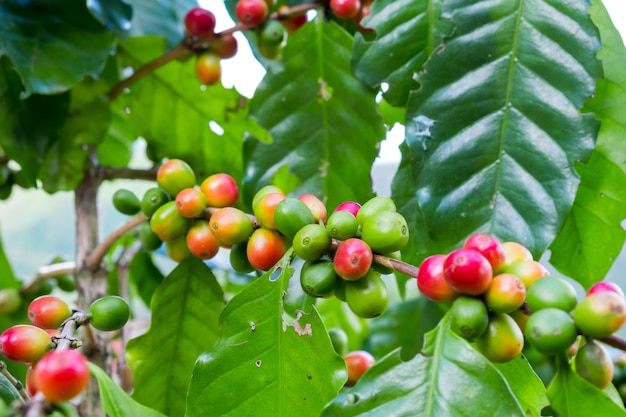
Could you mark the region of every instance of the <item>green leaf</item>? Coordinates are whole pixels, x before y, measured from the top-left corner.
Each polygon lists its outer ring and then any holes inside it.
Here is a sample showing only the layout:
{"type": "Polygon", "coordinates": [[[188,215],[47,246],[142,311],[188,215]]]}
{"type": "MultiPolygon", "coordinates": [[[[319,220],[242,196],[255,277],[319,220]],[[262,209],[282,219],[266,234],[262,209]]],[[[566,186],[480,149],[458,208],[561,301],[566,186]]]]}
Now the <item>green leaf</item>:
{"type": "Polygon", "coordinates": [[[197,0],[129,0],[133,12],[131,29],[130,33],[132,36],[155,35],[165,37],[170,47],[182,40],[184,32],[184,18],[189,9],[198,6],[197,0]]]}
{"type": "Polygon", "coordinates": [[[448,321],[445,317],[441,324],[427,335],[422,352],[407,362],[402,362],[398,351],[393,352],[369,369],[352,389],[334,399],[321,414],[325,417],[376,416],[446,416],[467,417],[525,416],[507,382],[493,364],[476,351],[463,339],[449,331],[448,321]]]}
{"type": "Polygon", "coordinates": [[[154,294],[151,305],[152,317],[150,328],[147,333],[129,341],[127,349],[127,358],[135,379],[135,389],[132,397],[139,402],[170,416],[182,416],[185,412],[185,400],[190,377],[196,360],[201,353],[211,347],[217,338],[218,328],[218,317],[223,305],[223,294],[213,274],[203,262],[194,257],[189,257],[174,269],[154,294]]]}
{"type": "Polygon", "coordinates": [[[141,250],[131,260],[129,272],[129,278],[135,285],[139,295],[144,303],[149,306],[153,295],[163,281],[164,280],[164,276],[154,263],[152,254],[144,250],[141,250]]]}
{"type": "Polygon", "coordinates": [[[0,55],[7,55],[11,60],[25,87],[22,97],[26,97],[34,93],[43,94],[56,94],[69,90],[87,75],[95,76],[101,72],[114,44],[114,38],[111,32],[101,25],[88,11],[84,0],[66,0],[50,2],[0,2],[0,55]]]}
{"type": "Polygon", "coordinates": [[[127,0],[87,0],[87,7],[90,13],[105,27],[111,30],[119,37],[125,37],[131,29],[132,8],[127,0]]]}
{"type": "MultiPolygon", "coordinates": [[[[181,61],[173,61],[144,77],[129,88],[129,93],[123,93],[114,100],[127,113],[125,119],[136,133],[146,139],[148,146],[148,154],[152,160],[159,161],[164,158],[182,158],[194,168],[199,179],[217,172],[229,173],[240,180],[243,174],[241,155],[244,134],[249,133],[258,137],[266,137],[267,133],[253,120],[248,117],[247,100],[234,89],[226,89],[220,84],[202,87],[195,74],[194,58],[181,61]]],[[[164,50],[164,40],[154,37],[130,38],[120,45],[120,65],[136,69],[162,54],[164,50]]]]}
{"type": "Polygon", "coordinates": [[[550,263],[562,273],[575,279],[587,288],[604,278],[623,247],[626,235],[621,225],[622,220],[626,217],[626,191],[623,186],[626,181],[626,151],[623,145],[623,139],[626,134],[626,118],[623,111],[626,100],[626,47],[610,19],[606,10],[600,1],[594,1],[589,11],[600,32],[602,48],[598,55],[602,61],[605,78],[598,80],[594,97],[586,103],[586,108],[594,112],[601,124],[596,147],[587,163],[577,165],[577,170],[581,177],[581,182],[571,211],[562,229],[550,247],[551,253],[550,263]]]}
{"type": "Polygon", "coordinates": [[[101,398],[103,410],[103,414],[112,417],[143,416],[141,417],[165,417],[165,415],[158,412],[135,401],[125,392],[100,368],[92,363],[88,363],[91,375],[97,380],[101,398]]]}
{"type": "Polygon", "coordinates": [[[618,397],[619,404],[602,391],[576,374],[571,368],[566,359],[562,354],[557,357],[557,365],[558,369],[554,378],[548,387],[548,395],[552,408],[560,415],[571,417],[586,417],[594,415],[617,417],[626,415],[623,405],[618,397]]]}
{"type": "Polygon", "coordinates": [[[389,0],[380,0],[372,3],[370,16],[362,20],[363,25],[376,31],[375,40],[366,40],[359,32],[355,38],[353,61],[355,75],[372,87],[376,87],[383,83],[388,83],[388,89],[383,95],[393,106],[404,106],[411,91],[418,89],[419,85],[415,79],[415,75],[422,67],[428,58],[441,43],[445,34],[451,30],[450,22],[438,19],[441,11],[441,1],[389,0]]]}
{"type": "Polygon", "coordinates": [[[401,347],[401,360],[407,360],[412,358],[421,351],[425,334],[436,327],[443,315],[443,310],[437,305],[424,297],[421,297],[393,304],[377,319],[370,322],[370,335],[366,344],[366,349],[376,357],[383,357],[396,348],[401,347]]]}
{"type": "Polygon", "coordinates": [[[546,389],[542,381],[537,375],[530,364],[522,354],[510,361],[500,364],[494,364],[507,381],[511,389],[528,416],[539,417],[542,409],[549,405],[546,389]]]}
{"type": "Polygon", "coordinates": [[[211,415],[272,417],[281,416],[318,416],[324,405],[334,397],[345,381],[345,366],[342,359],[334,352],[330,339],[318,314],[314,308],[307,312],[300,311],[295,317],[287,316],[283,308],[283,301],[293,269],[289,266],[290,256],[289,252],[277,266],[250,284],[241,292],[233,297],[224,309],[220,318],[222,333],[214,348],[199,358],[191,380],[187,402],[187,417],[194,417],[211,415]]]}
{"type": "Polygon", "coordinates": [[[8,405],[12,403],[12,402],[16,400],[22,402],[23,400],[15,386],[2,374],[0,374],[0,402],[3,402],[8,405]]]}
{"type": "Polygon", "coordinates": [[[16,277],[10,264],[2,245],[2,238],[0,234],[0,289],[9,288],[20,288],[22,283],[16,277]]]}
{"type": "Polygon", "coordinates": [[[480,232],[492,234],[504,240],[514,240],[526,245],[537,258],[555,237],[572,205],[579,180],[573,166],[576,161],[587,160],[594,145],[598,124],[591,114],[581,114],[579,109],[594,91],[595,81],[602,73],[595,55],[600,44],[597,32],[587,13],[587,2],[583,0],[533,3],[517,1],[476,2],[472,0],[457,0],[444,3],[442,18],[455,21],[455,33],[438,52],[432,55],[418,78],[422,88],[410,96],[407,112],[406,138],[410,152],[403,154],[403,178],[413,178],[406,187],[415,187],[409,203],[403,194],[397,198],[410,225],[427,230],[431,240],[425,250],[430,253],[446,251],[458,246],[471,233],[480,232]],[[418,203],[422,210],[404,211],[418,203]]]}
{"type": "Polygon", "coordinates": [[[353,41],[349,34],[333,22],[325,23],[321,17],[306,25],[290,37],[282,55],[283,71],[266,73],[251,102],[251,113],[270,133],[274,141],[269,144],[253,142],[247,144],[246,163],[247,170],[244,185],[245,199],[250,199],[261,186],[269,183],[280,167],[289,166],[289,172],[298,177],[303,183],[293,192],[297,194],[310,193],[326,196],[327,207],[334,207],[346,200],[364,201],[372,196],[371,166],[378,152],[378,146],[385,133],[381,117],[376,113],[375,93],[351,74],[350,57],[353,41]]]}

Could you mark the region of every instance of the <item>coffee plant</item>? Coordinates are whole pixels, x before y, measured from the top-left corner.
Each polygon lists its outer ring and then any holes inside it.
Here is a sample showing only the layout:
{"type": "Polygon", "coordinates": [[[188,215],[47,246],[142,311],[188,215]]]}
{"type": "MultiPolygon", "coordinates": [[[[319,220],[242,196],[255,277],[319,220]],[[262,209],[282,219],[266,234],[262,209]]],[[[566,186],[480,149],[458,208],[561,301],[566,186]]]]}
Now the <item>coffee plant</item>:
{"type": "Polygon", "coordinates": [[[626,416],[626,341],[618,335],[626,320],[626,300],[620,286],[605,279],[626,239],[621,223],[626,217],[625,156],[626,49],[601,0],[437,0],[225,0],[234,25],[225,29],[212,10],[213,2],[125,0],[0,1],[0,199],[7,200],[15,188],[74,193],[77,245],[74,260],[55,259],[32,279],[18,278],[0,245],[0,416],[173,416],[626,416]],[[223,85],[222,61],[236,56],[244,38],[267,72],[251,98],[223,85]],[[387,133],[398,123],[406,129],[399,164],[388,196],[373,193],[372,167],[387,133]],[[144,183],[146,192],[119,186],[105,208],[129,217],[110,234],[101,238],[96,200],[102,186],[121,178],[144,183]],[[139,170],[130,161],[142,140],[152,168],[139,170]]]}

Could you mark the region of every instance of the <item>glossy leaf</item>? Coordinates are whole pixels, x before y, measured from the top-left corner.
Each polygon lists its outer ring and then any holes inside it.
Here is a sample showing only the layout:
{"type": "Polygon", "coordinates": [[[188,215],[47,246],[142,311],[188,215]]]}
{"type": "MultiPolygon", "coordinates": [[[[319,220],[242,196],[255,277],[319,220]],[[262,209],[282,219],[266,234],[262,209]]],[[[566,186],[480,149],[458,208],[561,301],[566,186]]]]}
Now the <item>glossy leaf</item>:
{"type": "Polygon", "coordinates": [[[318,416],[324,405],[334,397],[345,381],[344,361],[334,352],[330,339],[316,310],[301,312],[294,317],[288,316],[283,309],[283,301],[293,269],[289,265],[290,257],[288,253],[276,267],[250,284],[230,300],[220,317],[222,332],[215,347],[201,356],[196,364],[191,381],[187,401],[187,417],[194,417],[210,415],[229,416],[253,415],[258,417],[293,416],[318,416]]]}
{"type": "Polygon", "coordinates": [[[126,417],[130,415],[146,417],[165,417],[165,415],[158,412],[135,401],[125,392],[99,367],[90,362],[88,363],[91,375],[97,380],[101,398],[103,411],[103,415],[111,417],[126,417]]]}
{"type": "Polygon", "coordinates": [[[68,0],[52,2],[0,2],[0,55],[7,55],[11,60],[25,87],[23,98],[32,94],[56,94],[69,90],[87,75],[95,76],[101,72],[113,47],[114,39],[112,33],[108,30],[90,14],[83,0],[68,0]]]}
{"type": "Polygon", "coordinates": [[[615,417],[626,416],[623,404],[619,398],[615,399],[611,399],[606,393],[598,389],[593,385],[580,377],[571,369],[567,361],[564,357],[558,356],[557,361],[558,371],[548,387],[548,396],[550,400],[552,408],[560,415],[571,417],[586,417],[592,415],[602,415],[615,417]]]}
{"type": "Polygon", "coordinates": [[[410,202],[402,195],[397,197],[404,210],[419,204],[421,210],[403,211],[412,229],[426,228],[431,241],[426,249],[428,253],[443,252],[459,245],[472,232],[490,233],[504,240],[514,240],[525,244],[537,258],[556,236],[572,204],[579,180],[573,166],[576,161],[587,159],[594,145],[598,124],[591,114],[581,114],[579,110],[593,92],[596,78],[601,75],[601,68],[595,56],[599,48],[599,36],[588,15],[586,1],[500,1],[485,3],[467,0],[445,2],[442,16],[456,23],[455,33],[436,54],[432,55],[418,78],[422,88],[411,96],[407,111],[406,138],[410,152],[404,153],[401,177],[415,179],[405,187],[416,185],[410,202]]]}
{"type": "Polygon", "coordinates": [[[218,332],[218,317],[223,305],[223,296],[222,291],[213,274],[203,262],[190,256],[173,270],[154,294],[151,304],[152,318],[150,328],[147,333],[129,341],[127,348],[127,358],[134,375],[135,387],[133,394],[134,399],[167,415],[183,416],[185,410],[185,399],[190,377],[196,360],[201,353],[211,347],[217,338],[218,332]]]}
{"type": "Polygon", "coordinates": [[[603,46],[599,54],[606,78],[598,80],[594,97],[586,104],[586,108],[594,112],[601,124],[596,147],[587,163],[577,165],[577,170],[581,177],[581,182],[571,211],[561,231],[550,247],[551,253],[550,262],[562,273],[575,279],[587,288],[604,278],[620,252],[626,238],[626,234],[621,224],[626,215],[626,191],[623,186],[626,181],[626,151],[623,145],[623,139],[626,132],[626,117],[623,110],[626,102],[626,49],[621,38],[612,23],[601,1],[595,1],[589,12],[599,28],[603,46]]]}
{"type": "MultiPolygon", "coordinates": [[[[3,240],[0,234],[0,289],[9,288],[19,288],[22,284],[20,280],[17,279],[15,275],[5,252],[3,246],[3,240]]],[[[1,222],[0,226],[2,226],[1,222]]]]}
{"type": "Polygon", "coordinates": [[[0,402],[4,402],[6,404],[10,404],[14,401],[19,401],[19,402],[23,401],[18,391],[14,385],[2,374],[0,377],[0,402]]]}
{"type": "Polygon", "coordinates": [[[374,91],[352,76],[350,64],[352,37],[333,22],[326,23],[319,17],[315,22],[304,26],[291,37],[282,54],[283,71],[266,74],[251,103],[251,113],[269,132],[274,140],[270,145],[252,141],[246,145],[246,172],[244,191],[249,200],[261,186],[272,182],[273,177],[281,167],[288,166],[290,172],[303,182],[294,192],[298,194],[309,193],[327,196],[327,207],[334,207],[345,200],[366,201],[372,194],[372,185],[369,177],[371,166],[378,152],[378,143],[384,136],[383,122],[376,112],[374,91]]]}
{"type": "Polygon", "coordinates": [[[451,22],[438,19],[441,11],[441,1],[411,0],[379,0],[371,4],[371,15],[363,19],[362,25],[375,31],[377,36],[374,41],[365,40],[360,33],[355,36],[353,63],[355,75],[372,87],[376,87],[382,83],[388,83],[388,89],[384,93],[385,99],[395,106],[404,106],[411,91],[418,89],[419,85],[415,79],[415,74],[419,72],[428,58],[441,44],[444,36],[451,32],[451,22]]]}
{"type": "MultiPolygon", "coordinates": [[[[130,87],[130,92],[117,96],[116,103],[127,112],[126,119],[136,133],[145,138],[148,144],[148,156],[156,162],[164,158],[182,158],[192,165],[199,179],[216,172],[227,172],[239,180],[243,173],[241,152],[244,133],[249,133],[266,140],[267,133],[248,117],[247,100],[234,89],[227,89],[219,85],[203,87],[195,76],[194,58],[181,61],[173,61],[148,75],[130,87]]],[[[137,68],[162,54],[164,50],[164,42],[156,37],[130,38],[121,45],[121,66],[137,68]]]]}
{"type": "Polygon", "coordinates": [[[440,325],[427,334],[422,352],[407,362],[402,362],[398,351],[393,352],[369,369],[353,388],[334,399],[323,412],[323,417],[376,416],[473,416],[525,416],[508,384],[499,371],[485,358],[476,351],[464,340],[452,333],[449,329],[448,320],[444,318],[440,325]]]}
{"type": "Polygon", "coordinates": [[[495,364],[496,368],[500,371],[506,380],[517,399],[528,416],[539,417],[542,409],[549,405],[546,389],[542,381],[537,375],[528,361],[521,355],[519,355],[511,361],[499,364],[495,364]]]}
{"type": "Polygon", "coordinates": [[[132,8],[127,0],[86,0],[87,7],[91,14],[105,27],[111,30],[119,37],[125,37],[131,29],[132,8]]]}
{"type": "Polygon", "coordinates": [[[329,297],[331,298],[318,300],[317,304],[317,308],[327,329],[338,328],[344,330],[348,337],[348,350],[352,351],[360,349],[366,341],[369,336],[369,321],[359,317],[354,314],[346,303],[341,301],[335,297],[329,297]]]}

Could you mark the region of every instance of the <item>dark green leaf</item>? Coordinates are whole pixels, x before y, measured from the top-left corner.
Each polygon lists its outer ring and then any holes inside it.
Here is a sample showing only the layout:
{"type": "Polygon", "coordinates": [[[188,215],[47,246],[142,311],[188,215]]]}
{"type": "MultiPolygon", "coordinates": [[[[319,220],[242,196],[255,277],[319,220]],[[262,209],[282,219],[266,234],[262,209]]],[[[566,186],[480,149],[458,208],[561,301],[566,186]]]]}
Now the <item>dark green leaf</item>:
{"type": "Polygon", "coordinates": [[[135,401],[114,382],[102,369],[91,363],[89,363],[90,374],[97,380],[101,398],[103,410],[103,414],[112,417],[126,417],[130,416],[153,417],[165,417],[165,415],[158,412],[135,401]]]}
{"type": "Polygon", "coordinates": [[[548,388],[548,395],[552,408],[560,415],[570,417],[607,416],[615,417],[626,416],[626,412],[620,399],[618,397],[619,404],[593,385],[580,377],[571,369],[566,359],[560,355],[557,359],[558,369],[557,373],[548,388]]]}
{"type": "Polygon", "coordinates": [[[244,192],[248,199],[263,185],[268,184],[281,167],[288,166],[290,173],[298,177],[303,183],[293,192],[325,195],[327,207],[334,207],[345,200],[366,201],[372,194],[370,174],[371,166],[378,152],[378,143],[384,136],[384,127],[376,109],[374,91],[352,76],[350,64],[352,37],[333,22],[327,23],[320,18],[300,29],[289,41],[283,52],[284,70],[266,74],[251,103],[251,111],[261,125],[267,128],[274,140],[271,144],[252,143],[247,151],[246,174],[244,192]]]}
{"type": "Polygon", "coordinates": [[[241,292],[233,297],[224,309],[220,319],[222,330],[220,338],[213,349],[200,357],[194,370],[189,390],[186,416],[195,417],[211,415],[271,417],[282,416],[318,416],[324,405],[334,397],[345,381],[344,361],[334,352],[330,339],[318,314],[314,308],[307,312],[300,311],[295,317],[288,316],[283,308],[283,302],[293,270],[289,265],[289,253],[276,267],[249,285],[241,292]]]}
{"type": "Polygon", "coordinates": [[[164,276],[154,263],[152,255],[149,252],[141,250],[133,258],[130,265],[129,276],[130,280],[134,283],[142,300],[146,305],[150,306],[153,295],[163,280],[164,276]]]}
{"type": "Polygon", "coordinates": [[[69,90],[87,75],[95,76],[101,72],[114,44],[114,38],[111,32],[101,25],[88,11],[84,0],[66,0],[51,2],[0,2],[0,55],[7,55],[11,60],[25,87],[22,96],[26,97],[34,93],[41,94],[55,94],[69,90]]]}
{"type": "MultiPolygon", "coordinates": [[[[117,96],[116,103],[127,113],[125,118],[135,132],[146,139],[150,158],[156,161],[166,158],[184,158],[194,169],[199,179],[216,172],[228,173],[241,180],[243,173],[241,157],[243,136],[247,132],[263,139],[268,134],[248,117],[247,100],[234,89],[226,89],[220,84],[206,87],[202,86],[195,75],[194,58],[182,61],[173,61],[148,75],[130,87],[130,92],[117,96]]],[[[164,41],[155,37],[132,38],[121,45],[120,60],[122,66],[136,69],[163,53],[164,41]]]]}
{"type": "Polygon", "coordinates": [[[131,30],[130,34],[134,36],[151,35],[156,35],[165,37],[170,47],[182,40],[184,32],[184,18],[189,9],[198,5],[197,0],[129,0],[133,12],[131,30]]]}
{"type": "Polygon", "coordinates": [[[537,375],[528,361],[522,355],[518,355],[517,357],[510,361],[500,364],[494,364],[507,381],[512,391],[528,416],[539,417],[543,408],[549,405],[549,401],[547,397],[546,389],[542,381],[537,375]]]}
{"type": "Polygon", "coordinates": [[[555,237],[572,205],[579,179],[573,167],[574,162],[587,159],[594,145],[598,124],[591,114],[581,114],[579,109],[594,91],[595,81],[602,73],[595,55],[600,45],[597,31],[587,13],[587,2],[583,0],[533,3],[517,1],[476,2],[472,0],[457,0],[444,3],[442,18],[451,19],[456,25],[455,33],[436,54],[432,55],[418,79],[422,89],[411,95],[407,112],[407,141],[411,151],[403,155],[402,176],[415,178],[405,186],[414,187],[410,203],[403,194],[397,199],[404,210],[419,205],[423,210],[403,211],[410,224],[426,230],[432,242],[426,249],[429,253],[445,251],[457,246],[470,234],[479,231],[523,243],[538,257],[555,237]]]}
{"type": "Polygon", "coordinates": [[[441,1],[389,0],[380,0],[372,3],[371,15],[363,20],[363,25],[376,31],[376,38],[372,41],[365,40],[361,34],[356,34],[353,61],[355,75],[372,87],[376,87],[383,83],[388,83],[388,89],[383,95],[394,106],[404,106],[411,91],[419,87],[414,75],[419,72],[428,58],[441,43],[444,35],[452,29],[450,22],[438,19],[441,11],[441,1]]]}
{"type": "Polygon", "coordinates": [[[562,229],[550,247],[551,253],[550,262],[562,273],[575,279],[587,288],[594,283],[603,279],[619,254],[626,238],[626,234],[621,224],[626,215],[626,191],[623,186],[626,181],[626,151],[623,145],[623,139],[626,133],[626,117],[624,113],[624,105],[626,101],[626,48],[601,2],[595,1],[589,12],[599,28],[602,41],[602,49],[598,55],[602,61],[605,78],[598,80],[594,97],[586,104],[586,108],[594,112],[601,123],[597,144],[588,163],[577,165],[577,170],[581,177],[581,182],[571,211],[562,229]]]}
{"type": "Polygon", "coordinates": [[[352,389],[334,399],[321,414],[325,417],[374,416],[393,416],[397,417],[420,416],[490,417],[497,416],[525,416],[510,388],[506,381],[494,365],[472,348],[467,342],[451,332],[445,317],[440,325],[427,334],[422,352],[407,362],[402,362],[398,351],[393,352],[369,369],[352,389]]]}
{"type": "Polygon", "coordinates": [[[370,335],[365,347],[376,357],[384,356],[401,346],[401,360],[409,360],[421,351],[425,334],[434,328],[443,316],[443,312],[441,308],[424,297],[420,297],[394,304],[387,309],[383,315],[376,319],[371,321],[370,328],[370,335]]]}
{"type": "Polygon", "coordinates": [[[17,279],[15,275],[3,248],[3,242],[0,234],[0,289],[9,288],[19,288],[21,285],[21,281],[17,279]]]}
{"type": "Polygon", "coordinates": [[[111,122],[107,133],[98,147],[97,152],[98,161],[104,166],[117,167],[125,167],[131,161],[133,146],[134,142],[138,137],[131,124],[126,122],[127,116],[121,106],[113,104],[111,107],[111,122]]]}
{"type": "Polygon", "coordinates": [[[119,37],[125,37],[131,29],[132,8],[127,0],[87,0],[87,7],[91,14],[105,27],[111,30],[119,37]]]}
{"type": "Polygon", "coordinates": [[[4,402],[6,404],[10,404],[16,400],[21,402],[23,400],[15,386],[2,374],[0,374],[0,402],[4,402]]]}
{"type": "Polygon", "coordinates": [[[194,257],[189,257],[173,270],[154,294],[151,305],[152,317],[150,328],[147,333],[129,341],[127,351],[129,365],[133,371],[135,386],[133,398],[141,403],[170,416],[182,416],[185,412],[185,400],[190,377],[196,360],[201,353],[211,347],[217,338],[218,328],[218,317],[223,305],[223,295],[218,283],[208,267],[201,261],[194,257]]]}

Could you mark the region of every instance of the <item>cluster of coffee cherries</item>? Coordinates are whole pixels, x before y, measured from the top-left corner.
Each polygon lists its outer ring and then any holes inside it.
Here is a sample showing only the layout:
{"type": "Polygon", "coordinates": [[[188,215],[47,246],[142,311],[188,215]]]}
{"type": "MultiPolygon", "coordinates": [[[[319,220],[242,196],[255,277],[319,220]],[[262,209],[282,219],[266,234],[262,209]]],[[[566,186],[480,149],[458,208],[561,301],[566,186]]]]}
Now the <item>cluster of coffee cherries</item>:
{"type": "Polygon", "coordinates": [[[422,261],[417,276],[417,285],[423,295],[436,302],[451,303],[449,314],[451,330],[469,341],[473,341],[477,350],[493,362],[507,362],[522,352],[525,341],[542,354],[551,355],[569,352],[576,346],[576,372],[599,387],[605,387],[611,380],[612,371],[601,379],[597,377],[598,372],[588,372],[606,363],[612,364],[606,349],[593,340],[609,337],[626,322],[626,301],[619,287],[609,282],[595,284],[580,302],[572,285],[562,278],[552,277],[540,263],[534,260],[529,250],[517,242],[500,242],[497,238],[484,234],[474,234],[465,241],[461,248],[444,255],[434,255],[422,261]],[[577,348],[579,335],[584,336],[585,344],[577,348]]]}
{"type": "Polygon", "coordinates": [[[69,329],[71,333],[80,325],[88,323],[98,330],[107,331],[117,330],[126,324],[130,314],[128,305],[124,299],[116,296],[105,296],[94,301],[87,312],[72,310],[66,302],[52,295],[44,295],[35,299],[29,304],[27,312],[28,318],[32,324],[21,324],[12,326],[0,334],[0,350],[5,357],[13,361],[25,363],[28,367],[25,384],[29,395],[34,396],[41,393],[44,398],[51,403],[68,401],[80,394],[87,385],[89,378],[89,371],[86,358],[77,350],[78,344],[72,334],[67,334],[64,327],[71,319],[75,325],[69,329]],[[64,348],[60,348],[62,341],[68,342],[64,348]]]}

